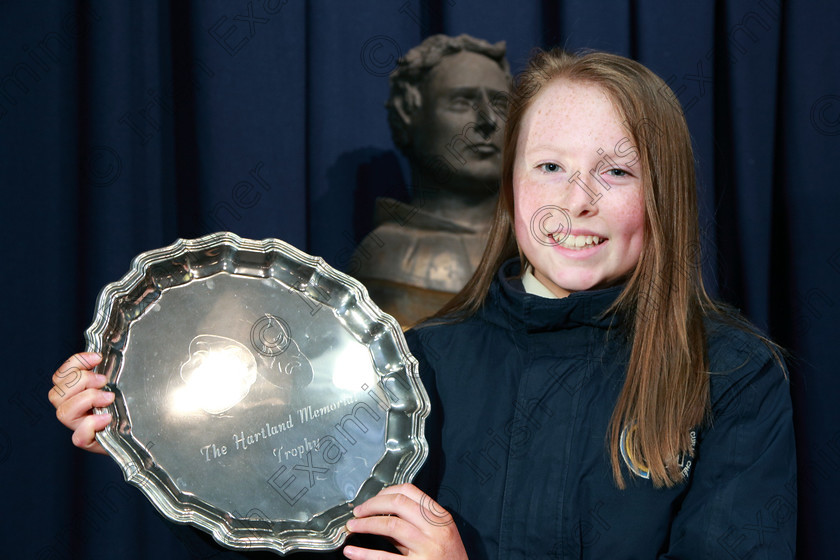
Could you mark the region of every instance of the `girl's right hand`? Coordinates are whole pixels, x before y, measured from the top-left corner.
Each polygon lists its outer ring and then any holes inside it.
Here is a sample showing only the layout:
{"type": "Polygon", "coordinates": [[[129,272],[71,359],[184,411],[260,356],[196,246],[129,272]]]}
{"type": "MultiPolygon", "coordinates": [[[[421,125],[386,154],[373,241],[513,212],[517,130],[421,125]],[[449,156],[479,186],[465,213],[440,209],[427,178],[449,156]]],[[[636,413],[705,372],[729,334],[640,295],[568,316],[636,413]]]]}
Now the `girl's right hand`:
{"type": "Polygon", "coordinates": [[[102,359],[98,353],[84,352],[73,355],[64,362],[52,376],[53,385],[48,394],[49,400],[56,409],[56,416],[62,424],[74,431],[72,441],[75,446],[93,452],[103,454],[108,454],[95,439],[95,433],[105,428],[111,421],[111,414],[94,414],[92,408],[97,407],[106,407],[114,401],[115,393],[101,390],[106,383],[105,375],[95,374],[92,370],[102,359]]]}

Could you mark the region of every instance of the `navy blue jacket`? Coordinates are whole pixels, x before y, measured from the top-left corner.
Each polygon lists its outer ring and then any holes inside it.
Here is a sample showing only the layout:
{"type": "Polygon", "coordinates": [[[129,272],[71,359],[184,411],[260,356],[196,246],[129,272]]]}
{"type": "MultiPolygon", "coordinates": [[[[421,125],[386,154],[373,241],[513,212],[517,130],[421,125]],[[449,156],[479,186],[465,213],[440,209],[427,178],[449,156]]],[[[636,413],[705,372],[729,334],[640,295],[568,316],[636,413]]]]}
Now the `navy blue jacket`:
{"type": "Polygon", "coordinates": [[[555,558],[628,559],[793,558],[795,549],[796,497],[794,438],[789,390],[782,370],[758,338],[741,330],[717,324],[708,331],[712,413],[710,426],[697,430],[694,456],[684,461],[685,482],[670,489],[655,489],[650,481],[625,471],[626,490],[619,490],[613,481],[606,437],[609,420],[623,382],[629,348],[620,328],[608,329],[613,318],[597,318],[618,296],[621,287],[577,293],[556,301],[524,293],[520,281],[506,279],[518,273],[518,263],[511,261],[502,268],[481,311],[464,322],[420,327],[406,334],[433,405],[426,431],[431,453],[417,484],[453,513],[470,558],[555,558]]]}

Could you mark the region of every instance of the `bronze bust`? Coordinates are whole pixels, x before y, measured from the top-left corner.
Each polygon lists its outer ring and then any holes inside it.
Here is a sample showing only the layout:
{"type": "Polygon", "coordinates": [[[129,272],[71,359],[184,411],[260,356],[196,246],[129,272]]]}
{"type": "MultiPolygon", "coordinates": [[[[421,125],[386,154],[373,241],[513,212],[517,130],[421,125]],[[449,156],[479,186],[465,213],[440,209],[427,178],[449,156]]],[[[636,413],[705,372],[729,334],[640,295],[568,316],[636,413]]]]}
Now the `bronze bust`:
{"type": "Polygon", "coordinates": [[[386,105],[393,141],[411,164],[411,203],[406,203],[387,198],[378,199],[374,217],[376,228],[362,240],[356,252],[365,256],[357,276],[367,287],[375,302],[405,328],[432,314],[461,289],[474,272],[483,251],[498,192],[504,119],[511,78],[503,41],[493,44],[465,35],[454,37],[434,35],[406,53],[390,76],[390,97],[386,105]]]}

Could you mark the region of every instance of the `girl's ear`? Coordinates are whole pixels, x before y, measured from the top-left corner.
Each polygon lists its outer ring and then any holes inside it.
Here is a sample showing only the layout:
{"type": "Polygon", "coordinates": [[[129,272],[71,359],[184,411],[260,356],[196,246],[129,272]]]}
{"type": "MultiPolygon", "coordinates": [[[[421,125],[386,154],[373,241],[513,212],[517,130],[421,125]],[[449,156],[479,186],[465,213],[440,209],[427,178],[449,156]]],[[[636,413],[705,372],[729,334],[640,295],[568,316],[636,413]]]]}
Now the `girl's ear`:
{"type": "Polygon", "coordinates": [[[417,112],[422,104],[422,98],[418,88],[414,85],[406,84],[402,94],[395,97],[393,101],[394,107],[397,113],[406,126],[410,126],[414,124],[414,120],[417,112]]]}

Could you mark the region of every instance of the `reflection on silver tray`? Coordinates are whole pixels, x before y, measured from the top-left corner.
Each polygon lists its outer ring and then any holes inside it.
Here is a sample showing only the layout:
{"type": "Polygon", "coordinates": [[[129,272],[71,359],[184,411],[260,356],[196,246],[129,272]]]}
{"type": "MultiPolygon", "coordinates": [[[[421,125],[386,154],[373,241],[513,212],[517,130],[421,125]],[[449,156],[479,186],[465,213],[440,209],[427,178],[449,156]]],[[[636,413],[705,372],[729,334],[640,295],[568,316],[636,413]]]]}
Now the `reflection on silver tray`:
{"type": "Polygon", "coordinates": [[[430,402],[417,376],[417,365],[395,320],[378,310],[359,282],[277,239],[251,241],[229,233],[215,233],[196,240],[179,240],[171,246],[138,255],[126,276],[100,292],[95,320],[85,333],[89,351],[101,352],[105,358],[96,370],[108,376],[107,388],[117,394],[113,405],[95,412],[112,414],[112,423],[96,437],[122,468],[127,481],[140,488],[168,519],[201,527],[226,546],[243,549],[268,549],[283,554],[296,550],[325,550],[339,547],[346,537],[345,522],[352,517],[352,508],[388,485],[410,481],[428,455],[423,429],[430,402]]]}

